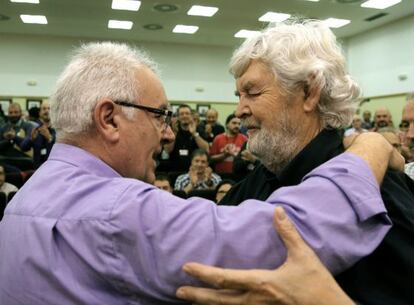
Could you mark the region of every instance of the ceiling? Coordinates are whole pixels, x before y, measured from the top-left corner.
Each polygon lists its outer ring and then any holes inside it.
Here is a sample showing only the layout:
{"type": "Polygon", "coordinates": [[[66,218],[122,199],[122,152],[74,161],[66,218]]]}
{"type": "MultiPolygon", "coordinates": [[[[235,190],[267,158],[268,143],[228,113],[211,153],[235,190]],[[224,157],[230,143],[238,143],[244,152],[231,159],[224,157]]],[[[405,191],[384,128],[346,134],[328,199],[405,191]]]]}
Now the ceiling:
{"type": "Polygon", "coordinates": [[[414,0],[404,0],[400,3],[385,10],[381,10],[359,7],[364,0],[320,0],[320,2],[312,2],[301,0],[142,0],[140,9],[136,12],[115,10],[111,9],[111,0],[40,0],[40,4],[12,3],[8,0],[0,0],[0,14],[10,18],[0,21],[0,33],[43,35],[89,39],[106,39],[194,44],[203,45],[234,46],[240,43],[240,39],[232,36],[241,29],[258,30],[266,26],[266,23],[261,22],[257,19],[268,11],[294,14],[306,17],[321,19],[332,17],[352,20],[351,23],[334,31],[338,37],[349,37],[414,14],[414,0]],[[212,18],[193,16],[188,16],[186,13],[193,4],[219,7],[219,11],[212,18]],[[48,20],[48,25],[23,24],[20,19],[19,14],[45,15],[48,20]],[[108,19],[129,20],[134,22],[133,30],[107,29],[108,19]],[[199,26],[199,30],[193,35],[172,33],[172,29],[177,24],[194,25],[199,26]],[[172,12],[161,12],[154,9],[156,4],[174,4],[179,8],[172,12]],[[163,28],[159,30],[147,30],[143,26],[148,24],[160,24],[163,28]],[[383,12],[389,14],[369,22],[364,20],[383,12]]]}

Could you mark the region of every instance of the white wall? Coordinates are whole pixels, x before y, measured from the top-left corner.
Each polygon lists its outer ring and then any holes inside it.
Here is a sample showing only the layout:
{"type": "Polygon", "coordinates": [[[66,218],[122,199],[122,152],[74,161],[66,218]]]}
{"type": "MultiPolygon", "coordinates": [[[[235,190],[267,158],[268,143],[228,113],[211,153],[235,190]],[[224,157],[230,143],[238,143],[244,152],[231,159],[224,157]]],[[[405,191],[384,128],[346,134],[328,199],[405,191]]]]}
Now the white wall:
{"type": "MultiPolygon", "coordinates": [[[[343,43],[348,61],[348,67],[350,72],[362,87],[364,96],[369,97],[414,91],[414,16],[399,21],[347,39],[343,43]],[[406,74],[409,78],[404,81],[397,80],[399,74],[406,74]]],[[[237,102],[234,96],[234,81],[228,71],[228,62],[232,52],[232,48],[152,43],[143,43],[138,45],[149,51],[156,61],[160,63],[163,72],[162,76],[169,99],[176,101],[237,102]],[[197,87],[202,88],[202,92],[196,91],[197,87]]],[[[65,64],[72,49],[80,43],[77,39],[39,36],[25,36],[0,34],[0,96],[23,96],[32,97],[49,96],[59,73],[65,64]],[[37,81],[37,86],[30,87],[26,84],[31,80],[37,81]]]]}
{"type": "Polygon", "coordinates": [[[414,16],[412,16],[401,20],[353,37],[348,39],[346,43],[347,47],[347,55],[349,72],[358,82],[362,87],[364,96],[371,96],[386,95],[414,91],[414,16]],[[406,74],[408,78],[401,82],[397,77],[402,74],[406,74]]]}
{"type": "MultiPolygon", "coordinates": [[[[162,72],[162,77],[169,99],[179,101],[213,101],[232,102],[236,100],[233,93],[235,88],[233,78],[228,72],[228,63],[233,50],[225,47],[210,47],[172,44],[148,43],[136,44],[147,50],[160,65],[162,72]],[[201,88],[198,92],[195,88],[201,88]]],[[[76,39],[39,36],[25,36],[0,34],[0,96],[49,96],[52,90],[57,77],[66,63],[71,52],[80,42],[76,39]],[[37,86],[28,86],[27,81],[37,81],[37,86]]]]}

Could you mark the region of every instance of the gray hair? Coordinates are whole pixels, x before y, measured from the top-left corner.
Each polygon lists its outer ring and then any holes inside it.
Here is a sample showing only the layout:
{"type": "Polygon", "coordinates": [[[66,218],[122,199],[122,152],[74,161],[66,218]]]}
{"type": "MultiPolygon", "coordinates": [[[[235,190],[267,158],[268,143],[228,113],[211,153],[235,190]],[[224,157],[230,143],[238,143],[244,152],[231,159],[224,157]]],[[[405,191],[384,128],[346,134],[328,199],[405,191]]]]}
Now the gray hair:
{"type": "MultiPolygon", "coordinates": [[[[57,82],[56,88],[50,99],[52,126],[56,129],[59,140],[90,131],[93,125],[93,110],[98,101],[105,98],[116,100],[135,101],[139,99],[140,93],[136,78],[140,68],[147,67],[157,74],[157,67],[150,57],[140,50],[132,48],[125,44],[109,42],[84,44],[76,50],[73,57],[60,76],[57,82]]],[[[126,107],[121,108],[130,120],[133,116],[133,110],[126,107]]]]}
{"type": "Polygon", "coordinates": [[[230,65],[230,72],[238,79],[247,69],[252,60],[258,60],[268,65],[285,93],[292,94],[301,88],[307,93],[314,88],[320,88],[321,94],[318,109],[323,127],[329,126],[337,128],[344,127],[349,125],[356,110],[357,106],[356,100],[360,93],[359,87],[346,72],[345,59],[332,31],[320,21],[309,20],[305,21],[289,21],[271,25],[259,34],[245,41],[234,53],[230,65]]]}

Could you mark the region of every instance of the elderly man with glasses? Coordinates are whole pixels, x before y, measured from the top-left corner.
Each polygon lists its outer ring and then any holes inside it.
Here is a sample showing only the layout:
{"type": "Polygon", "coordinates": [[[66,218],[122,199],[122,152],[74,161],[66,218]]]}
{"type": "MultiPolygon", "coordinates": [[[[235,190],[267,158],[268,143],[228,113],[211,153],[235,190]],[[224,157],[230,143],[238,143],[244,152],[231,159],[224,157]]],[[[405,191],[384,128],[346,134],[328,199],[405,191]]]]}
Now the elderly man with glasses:
{"type": "Polygon", "coordinates": [[[302,233],[305,240],[314,248],[331,271],[339,272],[374,250],[391,226],[380,197],[378,185],[387,166],[393,149],[383,140],[378,138],[357,140],[348,152],[321,166],[307,176],[301,185],[277,191],[268,198],[266,203],[250,200],[235,208],[216,206],[213,202],[197,197],[185,200],[154,187],[156,158],[163,144],[174,141],[174,133],[168,124],[171,116],[166,96],[154,63],[148,56],[125,45],[110,43],[93,43],[81,47],[60,76],[51,99],[51,120],[57,132],[57,140],[47,160],[9,203],[0,226],[0,304],[14,305],[21,304],[166,304],[179,302],[174,293],[179,286],[191,283],[191,279],[180,268],[187,261],[237,268],[275,268],[283,262],[287,251],[271,224],[277,206],[283,207],[302,233]],[[304,214],[310,215],[313,222],[306,223],[301,220],[304,214]],[[316,210],[310,202],[319,206],[316,210]]]}

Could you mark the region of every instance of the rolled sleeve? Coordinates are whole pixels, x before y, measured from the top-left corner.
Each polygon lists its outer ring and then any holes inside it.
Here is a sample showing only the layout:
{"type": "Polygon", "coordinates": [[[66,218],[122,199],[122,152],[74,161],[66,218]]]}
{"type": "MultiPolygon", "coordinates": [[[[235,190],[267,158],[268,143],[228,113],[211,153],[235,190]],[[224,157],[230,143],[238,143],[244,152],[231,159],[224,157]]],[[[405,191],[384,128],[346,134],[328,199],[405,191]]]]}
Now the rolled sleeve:
{"type": "Polygon", "coordinates": [[[274,192],[265,203],[257,200],[247,200],[238,206],[217,206],[213,202],[200,198],[184,200],[145,184],[139,183],[125,190],[120,196],[111,216],[112,227],[117,229],[111,237],[119,259],[113,271],[118,284],[123,283],[131,292],[166,301],[174,300],[176,287],[194,282],[181,271],[182,264],[193,261],[230,268],[274,268],[282,264],[286,257],[286,250],[273,226],[273,218],[275,205],[283,206],[303,237],[316,252],[327,267],[334,273],[342,271],[373,251],[379,244],[390,227],[390,223],[374,178],[366,164],[356,156],[344,154],[319,167],[309,174],[300,185],[282,188],[274,192]]]}

